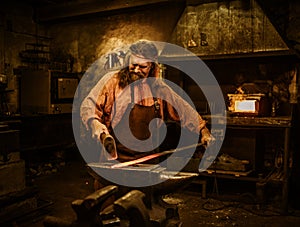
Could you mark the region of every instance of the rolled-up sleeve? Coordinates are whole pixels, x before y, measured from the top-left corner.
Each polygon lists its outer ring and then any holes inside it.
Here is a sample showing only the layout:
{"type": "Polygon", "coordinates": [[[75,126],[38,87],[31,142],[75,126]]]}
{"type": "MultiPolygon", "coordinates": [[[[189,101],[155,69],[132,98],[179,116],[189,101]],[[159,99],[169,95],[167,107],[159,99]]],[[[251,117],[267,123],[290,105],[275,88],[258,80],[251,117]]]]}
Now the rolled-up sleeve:
{"type": "Polygon", "coordinates": [[[102,123],[106,124],[106,116],[110,114],[112,106],[114,93],[115,88],[117,83],[117,79],[115,79],[114,73],[109,73],[102,78],[92,89],[85,99],[83,101],[80,108],[80,115],[83,123],[86,127],[88,131],[89,127],[89,121],[92,119],[98,119],[102,123]]]}
{"type": "MultiPolygon", "coordinates": [[[[206,128],[206,122],[200,115],[193,106],[192,106],[184,99],[174,91],[167,85],[160,82],[158,86],[161,92],[161,98],[162,96],[166,103],[165,104],[165,108],[164,108],[167,113],[167,117],[171,120],[181,122],[181,126],[193,132],[198,133],[204,128],[206,128]]],[[[165,112],[164,115],[166,114],[165,112]]]]}
{"type": "Polygon", "coordinates": [[[186,128],[191,131],[197,133],[199,133],[202,129],[206,127],[206,122],[199,114],[195,109],[184,100],[182,98],[178,98],[180,99],[177,99],[177,107],[176,105],[177,110],[169,103],[165,104],[167,105],[168,117],[172,120],[176,121],[181,122],[182,127],[186,128]]]}

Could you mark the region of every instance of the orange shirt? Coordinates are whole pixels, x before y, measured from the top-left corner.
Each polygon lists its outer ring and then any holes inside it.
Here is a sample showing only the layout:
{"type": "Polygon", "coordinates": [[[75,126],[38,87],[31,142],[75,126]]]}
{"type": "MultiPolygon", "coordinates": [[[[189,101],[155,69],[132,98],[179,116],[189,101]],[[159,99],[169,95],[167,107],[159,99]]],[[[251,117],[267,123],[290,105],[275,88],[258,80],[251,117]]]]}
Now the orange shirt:
{"type": "MultiPolygon", "coordinates": [[[[128,86],[124,89],[118,86],[119,80],[116,72],[110,72],[101,79],[90,92],[87,97],[83,100],[80,112],[83,123],[85,124],[87,129],[89,129],[88,125],[89,119],[97,119],[101,122],[106,125],[108,129],[116,126],[121,119],[126,110],[127,106],[131,103],[131,91],[128,86]]],[[[154,96],[159,98],[157,100],[160,105],[160,115],[163,120],[171,120],[181,122],[181,126],[186,128],[193,132],[198,133],[206,126],[206,123],[195,109],[176,93],[161,79],[157,78],[153,86],[155,91],[154,96]]],[[[134,103],[146,106],[152,106],[154,103],[152,96],[153,87],[151,90],[149,85],[144,81],[134,86],[134,103]]]]}

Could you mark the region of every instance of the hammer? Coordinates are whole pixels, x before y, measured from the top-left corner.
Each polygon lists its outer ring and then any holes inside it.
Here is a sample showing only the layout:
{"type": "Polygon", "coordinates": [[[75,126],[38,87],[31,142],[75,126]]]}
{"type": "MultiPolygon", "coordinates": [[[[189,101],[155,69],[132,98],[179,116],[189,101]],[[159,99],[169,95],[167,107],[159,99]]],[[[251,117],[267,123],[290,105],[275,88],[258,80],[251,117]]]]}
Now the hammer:
{"type": "Polygon", "coordinates": [[[116,160],[118,157],[117,153],[116,144],[114,139],[111,135],[104,133],[103,132],[100,136],[100,139],[102,143],[105,152],[104,153],[104,154],[108,161],[109,160],[116,160]]]}

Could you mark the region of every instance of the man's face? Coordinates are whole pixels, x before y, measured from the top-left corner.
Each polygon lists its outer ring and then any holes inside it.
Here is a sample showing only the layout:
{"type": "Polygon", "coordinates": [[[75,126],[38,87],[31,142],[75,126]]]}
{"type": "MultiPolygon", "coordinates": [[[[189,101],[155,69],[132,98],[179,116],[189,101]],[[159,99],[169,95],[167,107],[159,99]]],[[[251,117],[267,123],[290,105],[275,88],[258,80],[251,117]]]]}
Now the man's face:
{"type": "Polygon", "coordinates": [[[131,55],[129,63],[129,70],[133,81],[140,79],[147,78],[148,76],[152,65],[151,60],[140,57],[135,55],[131,55]]]}

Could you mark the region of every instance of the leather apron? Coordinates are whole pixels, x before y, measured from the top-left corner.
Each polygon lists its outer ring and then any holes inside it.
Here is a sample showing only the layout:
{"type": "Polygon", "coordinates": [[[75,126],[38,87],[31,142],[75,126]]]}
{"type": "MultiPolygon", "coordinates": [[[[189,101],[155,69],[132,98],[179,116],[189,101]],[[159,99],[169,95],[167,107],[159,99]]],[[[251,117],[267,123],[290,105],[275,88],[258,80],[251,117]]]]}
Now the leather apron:
{"type": "MultiPolygon", "coordinates": [[[[134,90],[131,84],[131,103],[129,103],[123,116],[119,123],[115,127],[121,135],[122,138],[126,138],[126,134],[130,133],[139,140],[145,140],[150,137],[149,124],[153,118],[160,118],[160,110],[159,112],[160,107],[157,101],[157,98],[153,97],[154,105],[150,106],[145,106],[134,103],[134,90]],[[121,130],[121,128],[126,129],[125,122],[129,120],[129,126],[131,133],[126,130],[121,130]],[[116,128],[119,127],[119,130],[116,128]]],[[[114,135],[112,130],[112,134],[115,139],[117,148],[118,156],[118,161],[122,162],[123,161],[135,160],[136,159],[144,156],[149,155],[155,152],[155,150],[146,152],[133,151],[121,144],[117,139],[115,135],[114,135]]],[[[129,143],[130,145],[130,140],[129,143]]]]}

